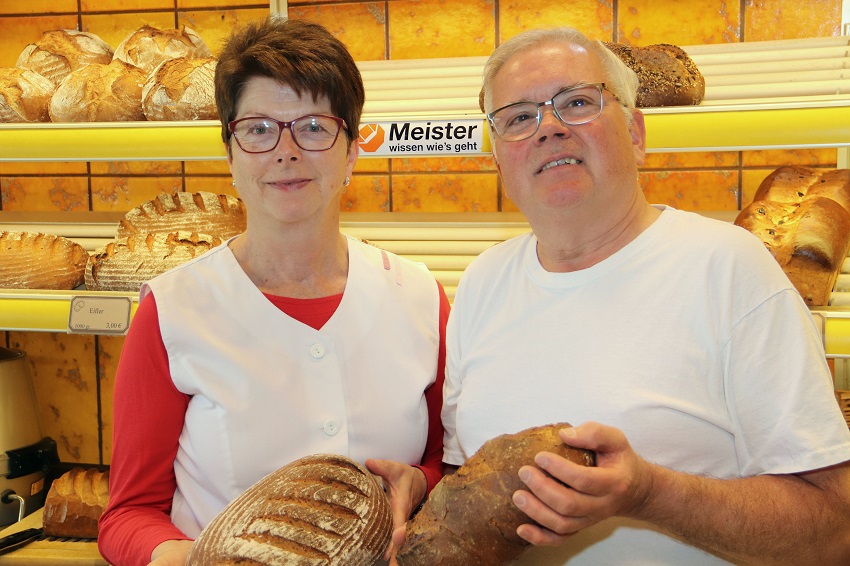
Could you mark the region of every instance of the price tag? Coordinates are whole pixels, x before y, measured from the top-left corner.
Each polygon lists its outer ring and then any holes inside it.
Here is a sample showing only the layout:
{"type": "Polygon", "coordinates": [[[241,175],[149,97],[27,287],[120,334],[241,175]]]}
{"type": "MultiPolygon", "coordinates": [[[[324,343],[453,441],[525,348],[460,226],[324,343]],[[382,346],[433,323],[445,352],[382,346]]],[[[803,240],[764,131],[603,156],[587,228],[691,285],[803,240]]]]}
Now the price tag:
{"type": "Polygon", "coordinates": [[[70,333],[99,334],[124,334],[129,327],[132,304],[131,298],[124,297],[74,296],[71,300],[68,327],[70,333]]]}

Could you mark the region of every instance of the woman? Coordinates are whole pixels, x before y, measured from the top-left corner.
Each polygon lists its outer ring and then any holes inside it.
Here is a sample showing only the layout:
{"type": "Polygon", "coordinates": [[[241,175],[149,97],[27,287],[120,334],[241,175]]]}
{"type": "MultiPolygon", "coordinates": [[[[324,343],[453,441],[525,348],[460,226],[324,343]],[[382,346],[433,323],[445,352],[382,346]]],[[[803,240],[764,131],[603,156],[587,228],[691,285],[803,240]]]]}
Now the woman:
{"type": "Polygon", "coordinates": [[[360,74],[345,46],[317,24],[272,18],[235,33],[221,53],[215,77],[216,97],[231,173],[248,213],[247,230],[218,248],[146,284],[119,363],[114,402],[115,424],[110,503],[100,522],[99,550],[113,564],[184,564],[192,540],[225,505],[266,474],[298,458],[313,453],[340,453],[362,462],[383,479],[391,499],[395,526],[401,526],[441,476],[442,432],[439,418],[444,361],[444,332],[449,304],[441,287],[424,268],[339,232],[339,200],[358,158],[357,135],[365,95],[360,74]]]}

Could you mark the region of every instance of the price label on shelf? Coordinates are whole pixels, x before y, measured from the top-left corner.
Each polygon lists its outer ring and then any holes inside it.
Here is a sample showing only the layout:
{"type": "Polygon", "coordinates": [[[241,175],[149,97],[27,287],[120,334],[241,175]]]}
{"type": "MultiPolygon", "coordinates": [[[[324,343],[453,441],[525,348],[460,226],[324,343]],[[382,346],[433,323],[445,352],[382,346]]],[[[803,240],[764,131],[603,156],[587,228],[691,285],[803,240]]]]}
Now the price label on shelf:
{"type": "Polygon", "coordinates": [[[68,327],[69,332],[73,333],[94,334],[125,334],[129,326],[131,316],[132,302],[130,298],[122,297],[74,296],[71,300],[68,327]]]}

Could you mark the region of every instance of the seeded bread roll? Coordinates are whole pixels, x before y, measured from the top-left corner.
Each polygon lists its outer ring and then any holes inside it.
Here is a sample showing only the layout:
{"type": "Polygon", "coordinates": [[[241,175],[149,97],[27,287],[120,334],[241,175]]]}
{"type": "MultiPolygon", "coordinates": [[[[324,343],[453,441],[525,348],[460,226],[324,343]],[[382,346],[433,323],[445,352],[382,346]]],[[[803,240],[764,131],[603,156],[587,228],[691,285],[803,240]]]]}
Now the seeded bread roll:
{"type": "Polygon", "coordinates": [[[108,503],[109,497],[109,471],[102,472],[94,469],[74,468],[53,481],[45,501],[43,516],[43,528],[46,535],[54,537],[89,538],[98,538],[98,521],[108,503]]]}
{"type": "Polygon", "coordinates": [[[636,73],[639,79],[636,106],[641,107],[676,106],[697,105],[703,100],[705,93],[705,83],[704,78],[694,62],[681,47],[667,44],[657,44],[644,47],[633,47],[621,44],[605,43],[605,45],[636,73]]]}
{"type": "Polygon", "coordinates": [[[392,529],[392,515],[388,498],[371,474],[362,466],[346,457],[334,455],[313,455],[298,460],[266,476],[232,502],[210,522],[195,541],[187,560],[192,566],[247,565],[319,565],[328,566],[371,565],[380,560],[390,541],[392,529]]]}
{"type": "Polygon", "coordinates": [[[221,244],[220,238],[203,234],[181,231],[182,232],[140,234],[119,238],[96,251],[90,257],[85,269],[86,289],[102,291],[139,291],[143,283],[166,271],[194,258],[221,244]]]}
{"type": "Polygon", "coordinates": [[[178,192],[173,194],[163,193],[129,211],[119,223],[116,234],[118,238],[147,233],[185,231],[207,234],[225,240],[244,231],[246,227],[246,210],[241,200],[233,196],[201,191],[196,193],[178,192]]]}
{"type": "Polygon", "coordinates": [[[84,272],[89,255],[83,247],[72,240],[56,235],[33,232],[14,232],[2,231],[0,235],[0,288],[18,289],[72,290],[84,282],[84,272]]]}
{"type": "Polygon", "coordinates": [[[45,32],[37,42],[27,45],[19,56],[16,65],[18,67],[27,68],[38,73],[48,79],[56,86],[70,73],[86,65],[94,63],[108,64],[112,60],[113,54],[112,48],[95,34],[73,30],[54,30],[45,32]]]}
{"type": "Polygon", "coordinates": [[[182,57],[163,61],[149,76],[142,90],[142,105],[147,120],[214,120],[218,118],[214,95],[214,78],[216,59],[211,57],[198,59],[191,59],[182,57]]]}
{"type": "Polygon", "coordinates": [[[39,74],[31,70],[17,67],[10,68],[0,68],[0,122],[49,122],[48,106],[55,87],[53,83],[39,74]]]}
{"type": "Polygon", "coordinates": [[[148,25],[144,25],[129,35],[119,44],[114,53],[114,58],[143,69],[147,77],[162,61],[179,57],[198,58],[212,57],[212,53],[201,37],[190,28],[184,26],[180,29],[159,29],[148,25]]]}
{"type": "Polygon", "coordinates": [[[497,566],[517,558],[529,544],[515,534],[518,525],[530,522],[529,518],[511,502],[513,491],[526,488],[517,475],[520,467],[534,464],[534,456],[541,451],[549,451],[563,456],[576,463],[586,466],[596,465],[594,452],[567,447],[558,436],[559,429],[570,427],[566,422],[523,430],[517,434],[499,436],[487,442],[453,474],[445,476],[434,488],[424,506],[408,525],[406,538],[396,558],[400,566],[454,566],[458,565],[497,566]]]}
{"type": "Polygon", "coordinates": [[[107,64],[91,64],[75,71],[65,78],[52,96],[49,108],[50,117],[53,122],[85,122],[138,121],[145,120],[141,105],[141,91],[147,75],[141,70],[118,60],[107,64]]]}

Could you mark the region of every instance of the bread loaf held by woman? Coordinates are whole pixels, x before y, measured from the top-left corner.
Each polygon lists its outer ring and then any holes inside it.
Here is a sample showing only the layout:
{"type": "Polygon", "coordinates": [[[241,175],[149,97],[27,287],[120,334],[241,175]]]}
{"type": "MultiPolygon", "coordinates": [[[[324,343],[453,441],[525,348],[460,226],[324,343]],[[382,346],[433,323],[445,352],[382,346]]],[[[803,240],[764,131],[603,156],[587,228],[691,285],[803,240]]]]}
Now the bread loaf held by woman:
{"type": "Polygon", "coordinates": [[[184,564],[194,538],[228,503],[266,474],[308,454],[323,453],[346,455],[384,479],[396,527],[402,525],[442,473],[441,393],[444,363],[444,329],[449,307],[444,291],[426,268],[340,233],[340,195],[348,184],[358,155],[358,127],[365,96],[360,72],[344,45],[318,24],[271,18],[239,30],[221,51],[216,69],[216,98],[230,170],[247,212],[246,232],[143,285],[140,303],[126,338],[116,377],[110,503],[100,522],[99,550],[113,564],[184,564]]]}

